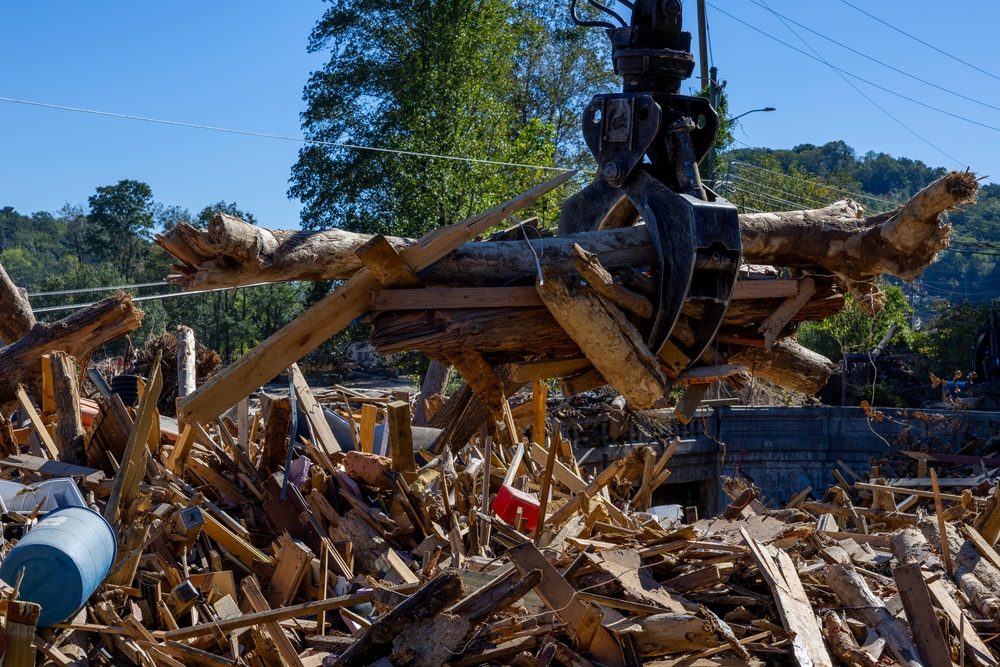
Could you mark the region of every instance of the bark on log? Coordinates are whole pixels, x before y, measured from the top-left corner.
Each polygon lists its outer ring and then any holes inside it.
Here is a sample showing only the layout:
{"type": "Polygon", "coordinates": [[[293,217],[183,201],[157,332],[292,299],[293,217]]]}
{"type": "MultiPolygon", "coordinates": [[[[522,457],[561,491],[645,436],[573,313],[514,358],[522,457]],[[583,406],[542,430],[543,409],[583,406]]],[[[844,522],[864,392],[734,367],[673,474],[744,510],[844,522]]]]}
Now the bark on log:
{"type": "Polygon", "coordinates": [[[61,350],[80,361],[96,349],[137,329],[141,323],[144,314],[134,306],[129,294],[119,293],[54,323],[37,323],[27,335],[16,342],[0,350],[0,404],[15,400],[17,386],[23,383],[37,398],[41,377],[41,355],[56,350],[61,350]]]}
{"type": "Polygon", "coordinates": [[[860,648],[850,631],[840,619],[836,611],[830,610],[823,615],[823,631],[832,650],[839,658],[852,667],[879,667],[880,663],[868,652],[860,648]]]}
{"type": "Polygon", "coordinates": [[[428,426],[428,421],[426,415],[426,401],[435,395],[444,396],[450,380],[452,367],[436,359],[432,359],[428,365],[428,369],[423,380],[417,401],[412,422],[413,426],[428,426]]]}
{"type": "Polygon", "coordinates": [[[196,390],[196,348],[193,330],[189,327],[181,325],[178,329],[177,338],[177,355],[178,383],[177,397],[182,398],[188,396],[196,390]]]}
{"type": "Polygon", "coordinates": [[[0,338],[5,345],[9,345],[24,337],[34,325],[36,321],[25,289],[15,285],[4,268],[0,265],[0,338]]]}
{"type": "MultiPolygon", "coordinates": [[[[953,554],[951,575],[958,587],[984,616],[995,619],[1000,617],[1000,571],[979,554],[972,542],[965,540],[951,524],[946,524],[946,528],[950,553],[953,554]]],[[[917,527],[931,544],[941,545],[941,537],[936,518],[923,517],[917,522],[917,527]]]]}
{"type": "Polygon", "coordinates": [[[833,369],[833,364],[826,358],[803,347],[793,340],[785,340],[776,342],[770,353],[762,347],[747,348],[729,358],[729,363],[745,365],[751,374],[783,387],[809,394],[817,393],[825,385],[833,369]]]}
{"type": "Polygon", "coordinates": [[[88,465],[84,445],[85,432],[82,424],[77,376],[77,367],[73,358],[61,351],[51,353],[51,368],[56,420],[56,438],[62,462],[82,466],[88,465]]]}
{"type": "Polygon", "coordinates": [[[589,288],[574,284],[569,275],[556,267],[548,266],[543,268],[544,281],[538,283],[537,290],[548,308],[564,330],[570,334],[597,369],[637,409],[650,409],[659,404],[669,386],[657,360],[619,310],[589,288]]]}
{"type": "MultiPolygon", "coordinates": [[[[839,277],[864,304],[877,308],[882,301],[872,279],[883,273],[909,280],[917,276],[949,242],[950,225],[941,221],[940,213],[974,199],[978,184],[974,173],[952,172],[932,183],[895,211],[863,220],[861,206],[846,200],[818,210],[740,215],[744,258],[750,263],[805,268],[821,267],[839,277]]],[[[349,278],[362,266],[354,252],[372,237],[334,229],[315,232],[265,230],[220,213],[205,232],[181,223],[155,241],[182,262],[167,280],[190,290],[298,280],[337,280],[349,278]]],[[[523,240],[489,243],[467,243],[421,274],[424,284],[496,285],[537,273],[534,256],[523,240]]],[[[530,245],[546,264],[556,264],[569,271],[574,262],[573,243],[596,255],[603,267],[656,265],[658,259],[645,226],[629,227],[534,240],[530,245]]],[[[388,238],[397,249],[414,243],[412,239],[388,238]]]]}
{"type": "Polygon", "coordinates": [[[881,599],[873,593],[851,565],[837,564],[827,569],[826,582],[834,591],[840,599],[844,606],[851,608],[851,613],[861,620],[885,639],[891,652],[904,667],[923,667],[918,651],[905,625],[890,613],[881,599]]]}

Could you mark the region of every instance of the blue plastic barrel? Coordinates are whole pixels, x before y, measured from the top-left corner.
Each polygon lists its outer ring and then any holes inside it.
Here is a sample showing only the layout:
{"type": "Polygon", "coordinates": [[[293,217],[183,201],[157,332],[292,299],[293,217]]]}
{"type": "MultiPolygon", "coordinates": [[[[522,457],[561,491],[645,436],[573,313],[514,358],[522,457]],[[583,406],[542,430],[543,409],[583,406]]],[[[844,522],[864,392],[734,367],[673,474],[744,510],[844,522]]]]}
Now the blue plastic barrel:
{"type": "Polygon", "coordinates": [[[71,506],[57,509],[49,513],[14,546],[0,565],[0,579],[12,586],[16,583],[20,570],[24,570],[19,599],[39,604],[41,608],[38,626],[47,626],[65,621],[79,611],[103,580],[114,562],[117,550],[116,537],[111,527],[102,516],[88,508],[71,506]]]}

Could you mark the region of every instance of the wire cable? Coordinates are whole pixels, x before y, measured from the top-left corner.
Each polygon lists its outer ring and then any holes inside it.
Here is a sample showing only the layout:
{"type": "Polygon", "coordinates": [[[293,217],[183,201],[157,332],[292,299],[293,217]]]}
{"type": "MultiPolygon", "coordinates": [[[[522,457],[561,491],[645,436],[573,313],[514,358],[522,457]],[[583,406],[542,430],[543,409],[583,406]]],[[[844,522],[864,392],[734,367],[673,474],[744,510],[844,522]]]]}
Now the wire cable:
{"type": "Polygon", "coordinates": [[[838,41],[788,17],[774,11],[762,4],[756,0],[749,0],[752,4],[772,12],[776,16],[859,56],[909,78],[939,90],[973,103],[995,110],[1000,112],[1000,107],[982,101],[953,90],[944,87],[905,71],[838,41]]]}
{"type": "Polygon", "coordinates": [[[945,51],[875,16],[851,3],[846,0],[839,0],[844,4],[899,33],[933,50],[992,78],[1000,81],[1000,77],[994,74],[945,51]]]}
{"type": "Polygon", "coordinates": [[[815,55],[810,54],[728,13],[713,4],[708,3],[712,8],[751,29],[809,58],[823,63],[835,72],[857,92],[874,106],[895,122],[926,144],[960,166],[966,165],[943,150],[901,121],[846,78],[853,78],[891,94],[940,113],[989,129],[1000,132],[1000,127],[993,126],[958,115],[925,103],[885,87],[833,65],[823,58],[789,26],[785,24],[787,28],[812,50],[815,55]]]}
{"type": "Polygon", "coordinates": [[[89,114],[108,117],[197,129],[240,135],[283,140],[314,145],[426,158],[465,162],[471,163],[564,172],[573,170],[573,168],[553,166],[546,166],[445,155],[358,145],[348,143],[321,141],[319,140],[213,126],[117,113],[4,97],[0,97],[1,102],[89,114]]]}
{"type": "Polygon", "coordinates": [[[821,186],[840,193],[848,195],[856,199],[866,199],[876,203],[892,205],[892,203],[872,195],[862,194],[846,190],[822,183],[817,181],[791,175],[765,168],[749,162],[735,161],[730,161],[731,165],[743,166],[804,183],[821,186]]]}
{"type": "MultiPolygon", "coordinates": [[[[131,298],[132,302],[148,301],[165,299],[184,296],[191,296],[229,290],[235,290],[268,285],[274,283],[257,283],[255,284],[216,288],[208,290],[170,293],[166,294],[144,296],[131,298]]],[[[32,309],[36,313],[53,312],[69,310],[76,310],[94,305],[99,302],[92,302],[88,303],[81,303],[47,307],[32,309]]]]}
{"type": "Polygon", "coordinates": [[[161,282],[100,287],[73,289],[56,291],[29,293],[27,297],[38,297],[62,295],[77,294],[106,291],[145,288],[150,287],[169,286],[169,283],[161,282]]]}

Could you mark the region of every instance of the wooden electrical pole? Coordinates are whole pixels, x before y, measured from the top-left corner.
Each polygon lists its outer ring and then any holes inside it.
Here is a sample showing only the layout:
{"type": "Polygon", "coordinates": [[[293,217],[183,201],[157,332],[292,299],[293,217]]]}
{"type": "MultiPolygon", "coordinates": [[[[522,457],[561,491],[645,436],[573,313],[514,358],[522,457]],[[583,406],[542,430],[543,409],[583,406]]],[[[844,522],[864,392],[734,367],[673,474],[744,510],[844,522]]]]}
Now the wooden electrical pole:
{"type": "Polygon", "coordinates": [[[701,86],[703,90],[708,87],[710,81],[709,74],[707,37],[706,5],[705,0],[698,0],[697,4],[698,16],[698,28],[699,50],[700,70],[701,86]]]}

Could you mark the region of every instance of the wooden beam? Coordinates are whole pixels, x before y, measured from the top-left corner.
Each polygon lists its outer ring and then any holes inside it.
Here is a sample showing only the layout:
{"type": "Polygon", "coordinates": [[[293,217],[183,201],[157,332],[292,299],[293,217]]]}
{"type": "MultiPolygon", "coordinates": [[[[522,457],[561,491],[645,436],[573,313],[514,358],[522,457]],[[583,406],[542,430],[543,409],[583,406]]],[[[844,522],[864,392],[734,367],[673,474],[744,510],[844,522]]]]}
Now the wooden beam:
{"type": "Polygon", "coordinates": [[[912,636],[926,667],[952,667],[950,652],[944,638],[919,564],[914,563],[900,566],[893,570],[893,574],[912,636]]]}
{"type": "Polygon", "coordinates": [[[3,658],[5,667],[34,667],[36,654],[33,642],[38,619],[41,609],[38,604],[15,600],[8,605],[4,630],[6,642],[6,648],[3,658]]]}
{"type": "Polygon", "coordinates": [[[411,473],[416,471],[411,424],[410,408],[409,403],[401,401],[393,401],[387,405],[390,453],[392,461],[392,469],[398,472],[411,473]]]}
{"type": "Polygon", "coordinates": [[[585,357],[573,359],[545,360],[520,363],[511,365],[511,380],[524,383],[555,378],[560,378],[585,372],[593,368],[592,363],[585,357]]]}
{"type": "Polygon", "coordinates": [[[370,454],[373,450],[373,446],[374,434],[378,410],[374,405],[366,404],[362,406],[359,438],[360,444],[359,450],[370,454]]]}
{"type": "Polygon", "coordinates": [[[357,249],[355,253],[365,266],[376,278],[383,285],[388,288],[419,288],[423,286],[415,272],[407,265],[398,252],[383,235],[376,235],[366,243],[357,249]]]}
{"type": "Polygon", "coordinates": [[[792,561],[786,552],[780,549],[772,549],[751,537],[744,528],[739,530],[762,576],[772,591],[783,627],[791,641],[794,655],[800,665],[812,665],[816,667],[833,667],[833,662],[825,646],[821,627],[792,561]]]}
{"type": "Polygon", "coordinates": [[[318,444],[321,448],[321,453],[327,455],[323,462],[325,467],[332,473],[335,469],[328,456],[341,451],[341,447],[333,433],[324,415],[322,406],[318,403],[304,377],[296,364],[291,364],[290,369],[292,376],[292,381],[300,406],[305,413],[312,432],[318,444]]]}
{"type": "Polygon", "coordinates": [[[128,507],[134,499],[146,470],[147,441],[151,430],[154,426],[159,430],[159,424],[153,424],[156,413],[156,407],[162,387],[161,366],[162,353],[158,353],[152,367],[147,385],[139,404],[136,417],[120,465],[120,469],[115,477],[114,484],[103,516],[112,526],[116,526],[119,506],[128,507]]]}
{"type": "Polygon", "coordinates": [[[371,307],[372,311],[431,310],[494,307],[540,307],[544,304],[533,287],[481,287],[477,288],[443,287],[421,289],[393,289],[375,290],[371,292],[371,307]]]}
{"type": "MultiPolygon", "coordinates": [[[[265,628],[275,643],[284,662],[291,667],[304,667],[303,662],[278,622],[274,620],[270,620],[263,623],[265,628]]],[[[261,614],[272,610],[253,577],[246,577],[242,583],[242,589],[251,607],[256,612],[261,614]]]]}
{"type": "MultiPolygon", "coordinates": [[[[369,308],[369,292],[382,286],[378,279],[368,270],[362,270],[234,364],[217,374],[191,395],[178,401],[179,417],[188,421],[208,422],[223,413],[235,401],[246,396],[343,329],[369,308]]],[[[403,250],[400,255],[407,265],[418,273],[458,247],[572,178],[576,172],[568,172],[483,213],[451,226],[434,230],[403,250]]]]}
{"type": "Polygon", "coordinates": [[[60,459],[58,448],[47,429],[41,417],[35,408],[27,394],[24,387],[19,385],[16,390],[16,395],[19,402],[30,422],[45,451],[40,450],[31,452],[37,456],[41,456],[46,455],[54,460],[60,459]]]}
{"type": "MultiPolygon", "coordinates": [[[[536,589],[539,596],[550,610],[566,625],[569,633],[583,641],[582,631],[587,630],[587,621],[592,615],[593,606],[581,601],[572,587],[547,560],[531,542],[525,542],[508,550],[507,554],[523,577],[535,570],[540,570],[542,578],[536,589]]],[[[601,663],[610,667],[625,667],[626,661],[621,647],[610,632],[598,622],[587,631],[590,652],[601,663]]]]}
{"type": "Polygon", "coordinates": [[[759,327],[758,331],[764,334],[766,350],[770,352],[780,333],[791,320],[816,292],[816,285],[812,278],[807,277],[800,281],[797,293],[793,296],[788,297],[759,327]]]}

